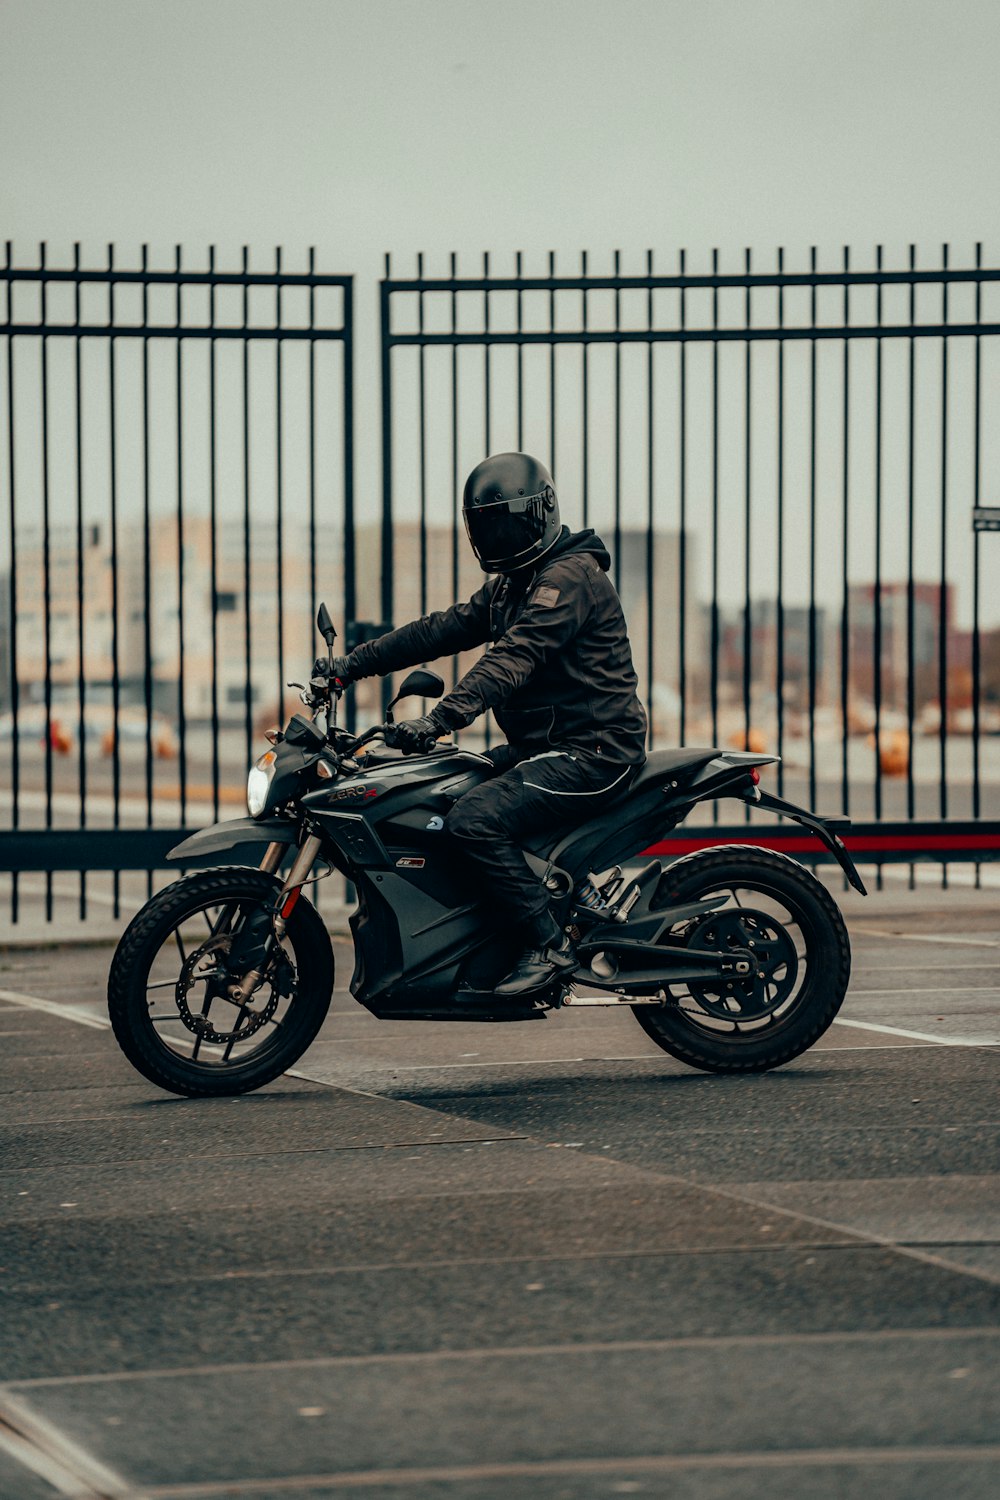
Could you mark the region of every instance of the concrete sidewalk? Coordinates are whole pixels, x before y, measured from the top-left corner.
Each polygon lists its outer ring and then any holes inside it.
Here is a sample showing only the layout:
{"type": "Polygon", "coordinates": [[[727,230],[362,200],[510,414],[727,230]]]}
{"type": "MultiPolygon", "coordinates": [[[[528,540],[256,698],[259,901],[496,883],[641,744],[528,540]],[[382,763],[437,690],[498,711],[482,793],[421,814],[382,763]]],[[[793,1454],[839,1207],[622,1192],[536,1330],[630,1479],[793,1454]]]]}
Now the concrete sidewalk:
{"type": "MultiPolygon", "coordinates": [[[[776,1074],[720,1079],[688,1071],[658,1051],[626,1014],[587,1011],[524,1027],[378,1024],[339,988],[327,1025],[294,1076],[244,1100],[191,1102],[161,1094],[130,1070],[102,1022],[109,948],[18,949],[0,953],[1,1298],[0,1495],[16,1500],[47,1496],[413,1496],[420,1500],[579,1500],[616,1495],[754,1499],[993,1497],[999,1456],[1000,1237],[996,1089],[1000,1034],[1000,927],[993,893],[917,891],[848,901],[856,971],[842,1019],[810,1054],[776,1074]]],[[[341,985],[351,972],[347,944],[336,944],[341,985]]]]}

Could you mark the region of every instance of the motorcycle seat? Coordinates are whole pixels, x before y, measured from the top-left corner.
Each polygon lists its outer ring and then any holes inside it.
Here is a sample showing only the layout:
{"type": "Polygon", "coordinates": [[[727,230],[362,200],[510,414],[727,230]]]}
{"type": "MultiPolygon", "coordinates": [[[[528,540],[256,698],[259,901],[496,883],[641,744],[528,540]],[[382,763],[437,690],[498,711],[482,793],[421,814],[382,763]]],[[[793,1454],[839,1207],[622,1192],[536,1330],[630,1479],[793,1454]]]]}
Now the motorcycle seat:
{"type": "Polygon", "coordinates": [[[659,815],[663,789],[675,781],[679,785],[692,777],[719,753],[715,748],[683,748],[651,752],[639,773],[621,795],[615,798],[593,818],[571,828],[548,829],[523,844],[526,851],[548,859],[574,874],[580,865],[586,866],[589,852],[602,846],[610,836],[620,831],[627,842],[635,824],[634,835],[641,837],[640,827],[651,819],[655,823],[659,815]]]}
{"type": "Polygon", "coordinates": [[[656,751],[649,755],[639,774],[630,784],[629,795],[659,787],[675,779],[680,779],[699,770],[720,752],[716,749],[698,747],[656,751]]]}

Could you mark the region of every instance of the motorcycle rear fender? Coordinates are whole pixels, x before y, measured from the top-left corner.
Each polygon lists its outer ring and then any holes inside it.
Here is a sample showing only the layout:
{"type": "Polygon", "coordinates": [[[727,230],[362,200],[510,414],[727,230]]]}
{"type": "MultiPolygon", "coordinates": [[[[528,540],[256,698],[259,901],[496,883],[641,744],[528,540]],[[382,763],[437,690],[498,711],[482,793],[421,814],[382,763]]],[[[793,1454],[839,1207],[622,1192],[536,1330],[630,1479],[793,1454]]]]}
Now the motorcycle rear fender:
{"type": "Polygon", "coordinates": [[[247,817],[220,822],[201,830],[185,839],[171,849],[166,856],[171,861],[191,860],[234,847],[242,843],[266,844],[276,842],[290,844],[297,843],[298,827],[285,819],[255,819],[247,817]]]}
{"type": "Polygon", "coordinates": [[[833,825],[844,828],[850,824],[850,818],[844,815],[826,816],[815,814],[794,805],[780,797],[757,787],[753,798],[748,798],[752,805],[761,807],[789,818],[813,832],[833,855],[841,866],[850,884],[862,895],[867,895],[867,891],[845,846],[833,829],[833,825]]]}

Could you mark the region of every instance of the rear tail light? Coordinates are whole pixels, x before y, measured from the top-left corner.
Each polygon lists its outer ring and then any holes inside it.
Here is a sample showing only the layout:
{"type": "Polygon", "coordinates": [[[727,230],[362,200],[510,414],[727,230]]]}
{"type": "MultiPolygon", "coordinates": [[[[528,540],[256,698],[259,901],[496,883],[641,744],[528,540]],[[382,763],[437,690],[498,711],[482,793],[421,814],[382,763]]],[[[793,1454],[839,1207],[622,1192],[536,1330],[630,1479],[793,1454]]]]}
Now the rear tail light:
{"type": "Polygon", "coordinates": [[[750,769],[749,775],[752,782],[755,786],[760,784],[760,773],[758,768],[755,766],[750,769]]]}

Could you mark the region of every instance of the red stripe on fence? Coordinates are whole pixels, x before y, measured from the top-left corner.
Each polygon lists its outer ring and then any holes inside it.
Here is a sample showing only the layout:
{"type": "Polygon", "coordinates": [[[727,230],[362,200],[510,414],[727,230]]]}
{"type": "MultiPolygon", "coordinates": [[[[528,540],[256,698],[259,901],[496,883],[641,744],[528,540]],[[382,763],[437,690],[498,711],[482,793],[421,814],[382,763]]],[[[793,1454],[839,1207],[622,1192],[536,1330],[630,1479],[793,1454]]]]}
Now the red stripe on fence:
{"type": "MultiPolygon", "coordinates": [[[[1000,836],[986,833],[978,834],[870,835],[847,836],[841,840],[850,853],[895,851],[917,855],[922,851],[981,850],[1000,850],[1000,836]]],[[[642,853],[652,856],[686,854],[726,844],[747,844],[780,852],[821,852],[827,847],[812,834],[756,836],[748,827],[747,834],[717,836],[669,838],[651,846],[642,853]]]]}

